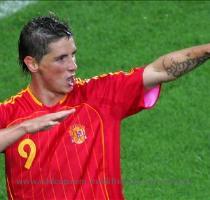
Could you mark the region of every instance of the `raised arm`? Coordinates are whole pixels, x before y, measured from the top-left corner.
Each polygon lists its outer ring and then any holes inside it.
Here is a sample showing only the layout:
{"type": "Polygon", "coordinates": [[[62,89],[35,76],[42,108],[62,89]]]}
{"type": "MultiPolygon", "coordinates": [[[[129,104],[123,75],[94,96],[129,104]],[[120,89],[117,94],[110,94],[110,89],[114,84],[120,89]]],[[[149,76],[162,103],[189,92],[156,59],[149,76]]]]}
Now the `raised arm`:
{"type": "Polygon", "coordinates": [[[69,115],[75,112],[75,109],[71,109],[71,110],[62,111],[54,113],[43,115],[43,116],[28,120],[24,121],[21,123],[8,128],[2,129],[0,131],[0,152],[4,151],[6,148],[17,140],[22,136],[27,133],[35,133],[35,132],[44,130],[48,129],[53,126],[58,124],[69,115]]]}
{"type": "Polygon", "coordinates": [[[167,54],[154,61],[154,62],[150,64],[145,68],[143,76],[144,78],[144,86],[147,88],[153,87],[160,83],[172,81],[177,79],[177,78],[194,69],[203,63],[210,58],[210,44],[206,44],[206,45],[197,46],[177,51],[167,54]]]}

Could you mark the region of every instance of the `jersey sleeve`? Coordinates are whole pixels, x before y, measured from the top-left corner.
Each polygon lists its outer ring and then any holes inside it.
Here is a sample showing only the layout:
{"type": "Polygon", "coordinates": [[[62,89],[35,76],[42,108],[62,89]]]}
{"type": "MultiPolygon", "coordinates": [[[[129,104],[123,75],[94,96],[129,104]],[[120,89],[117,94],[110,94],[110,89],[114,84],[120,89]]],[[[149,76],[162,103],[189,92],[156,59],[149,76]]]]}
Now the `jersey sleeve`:
{"type": "Polygon", "coordinates": [[[120,72],[112,73],[98,77],[93,78],[90,82],[90,85],[88,93],[93,95],[95,101],[97,100],[100,104],[100,106],[107,106],[111,109],[113,114],[120,118],[123,118],[136,113],[143,109],[147,109],[152,108],[155,104],[159,96],[160,90],[160,86],[158,86],[149,90],[145,91],[143,83],[143,76],[144,68],[135,68],[128,73],[124,72],[120,72]]]}
{"type": "Polygon", "coordinates": [[[6,117],[7,115],[6,114],[5,105],[0,103],[0,129],[7,127],[6,126],[6,117]]]}

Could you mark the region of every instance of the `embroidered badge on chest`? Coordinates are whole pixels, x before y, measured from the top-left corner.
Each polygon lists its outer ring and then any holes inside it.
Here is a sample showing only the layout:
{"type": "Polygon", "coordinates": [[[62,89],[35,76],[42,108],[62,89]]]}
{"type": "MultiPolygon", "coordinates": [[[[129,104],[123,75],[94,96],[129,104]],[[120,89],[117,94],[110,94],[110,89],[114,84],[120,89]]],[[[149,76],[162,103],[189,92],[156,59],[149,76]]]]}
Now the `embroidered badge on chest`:
{"type": "Polygon", "coordinates": [[[81,144],[87,139],[86,133],[85,131],[85,127],[83,125],[79,124],[76,124],[70,127],[70,131],[69,132],[71,137],[72,143],[81,144]]]}

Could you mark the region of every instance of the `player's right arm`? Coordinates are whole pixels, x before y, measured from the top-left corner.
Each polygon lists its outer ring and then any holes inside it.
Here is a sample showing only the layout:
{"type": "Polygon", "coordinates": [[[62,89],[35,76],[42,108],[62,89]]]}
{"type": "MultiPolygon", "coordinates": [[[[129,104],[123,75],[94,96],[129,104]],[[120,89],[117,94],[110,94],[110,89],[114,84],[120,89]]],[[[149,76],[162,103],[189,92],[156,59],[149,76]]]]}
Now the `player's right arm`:
{"type": "Polygon", "coordinates": [[[72,110],[67,110],[54,113],[47,114],[40,117],[39,117],[24,121],[19,124],[12,126],[8,128],[2,129],[0,131],[0,152],[4,151],[7,147],[13,143],[25,134],[28,133],[34,133],[39,131],[46,130],[55,125],[57,125],[64,119],[69,115],[75,112],[75,109],[70,109],[72,110]]]}

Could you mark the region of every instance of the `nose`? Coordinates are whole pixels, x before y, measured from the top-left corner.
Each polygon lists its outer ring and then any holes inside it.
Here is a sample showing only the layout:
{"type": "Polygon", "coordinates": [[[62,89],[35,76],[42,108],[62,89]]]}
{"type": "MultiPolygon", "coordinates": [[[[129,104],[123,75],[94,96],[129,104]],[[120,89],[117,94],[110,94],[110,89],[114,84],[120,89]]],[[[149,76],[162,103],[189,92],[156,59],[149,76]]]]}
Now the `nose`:
{"type": "Polygon", "coordinates": [[[68,71],[73,72],[75,72],[77,70],[77,66],[76,61],[75,61],[72,59],[71,59],[68,64],[68,71]]]}

